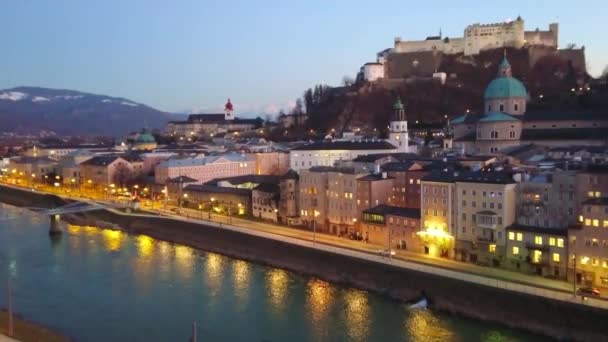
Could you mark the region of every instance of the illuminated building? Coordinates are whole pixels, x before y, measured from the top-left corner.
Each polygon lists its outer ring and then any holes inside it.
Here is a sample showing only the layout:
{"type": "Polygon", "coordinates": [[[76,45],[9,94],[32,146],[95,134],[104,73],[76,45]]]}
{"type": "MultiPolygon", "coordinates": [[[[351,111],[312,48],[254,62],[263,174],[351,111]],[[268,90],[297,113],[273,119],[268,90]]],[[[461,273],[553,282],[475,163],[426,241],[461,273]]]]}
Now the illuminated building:
{"type": "Polygon", "coordinates": [[[565,279],[567,274],[568,264],[568,229],[556,228],[551,229],[515,224],[506,229],[507,239],[505,249],[505,261],[500,265],[510,269],[543,276],[552,277],[559,279],[565,279]]]}
{"type": "Polygon", "coordinates": [[[455,210],[455,184],[453,180],[454,174],[454,170],[431,173],[421,180],[421,228],[418,234],[422,241],[424,253],[429,255],[447,257],[453,257],[454,252],[455,210]]]}
{"type": "Polygon", "coordinates": [[[585,200],[582,204],[582,210],[580,218],[581,226],[569,230],[569,251],[570,255],[569,262],[571,273],[574,269],[573,262],[576,262],[576,283],[585,286],[595,286],[608,287],[608,197],[599,197],[585,200]]]}
{"type": "Polygon", "coordinates": [[[506,242],[506,228],[515,222],[516,193],[517,185],[511,174],[499,172],[481,171],[473,173],[463,173],[455,178],[457,197],[455,208],[457,223],[456,239],[457,256],[459,260],[498,266],[504,253],[506,242]]]}
{"type": "Polygon", "coordinates": [[[420,229],[420,209],[410,208],[406,208],[384,205],[379,205],[363,211],[362,222],[360,228],[363,234],[363,238],[370,243],[384,246],[388,249],[404,249],[411,251],[422,253],[424,252],[420,237],[418,233],[420,229]]]}

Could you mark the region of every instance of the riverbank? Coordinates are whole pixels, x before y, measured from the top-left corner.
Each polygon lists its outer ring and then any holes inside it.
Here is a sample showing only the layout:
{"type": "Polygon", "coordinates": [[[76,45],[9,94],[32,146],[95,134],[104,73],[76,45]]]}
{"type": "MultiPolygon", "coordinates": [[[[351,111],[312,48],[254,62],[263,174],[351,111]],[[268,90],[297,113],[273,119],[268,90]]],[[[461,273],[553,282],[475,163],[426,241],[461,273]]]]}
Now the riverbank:
{"type": "MultiPolygon", "coordinates": [[[[23,342],[67,342],[72,340],[42,326],[36,323],[27,321],[16,315],[14,315],[14,339],[23,342]]],[[[7,329],[8,323],[8,315],[6,311],[0,310],[0,334],[8,335],[7,329]]]]}
{"type": "MultiPolygon", "coordinates": [[[[516,329],[520,329],[564,340],[596,341],[608,339],[608,326],[602,323],[608,318],[608,311],[578,304],[552,300],[438,276],[313,249],[250,235],[197,223],[185,222],[163,217],[143,217],[122,215],[105,210],[76,215],[70,218],[92,222],[102,221],[114,223],[130,234],[143,234],[157,239],[186,245],[203,250],[264,264],[323,279],[330,282],[343,284],[379,293],[401,301],[410,301],[419,297],[423,291],[430,300],[433,309],[477,319],[499,323],[516,329]]],[[[13,189],[9,192],[0,191],[0,202],[9,197],[9,204],[15,204],[14,196],[22,197],[18,202],[36,201],[36,206],[47,207],[56,206],[61,198],[13,189]]]]}

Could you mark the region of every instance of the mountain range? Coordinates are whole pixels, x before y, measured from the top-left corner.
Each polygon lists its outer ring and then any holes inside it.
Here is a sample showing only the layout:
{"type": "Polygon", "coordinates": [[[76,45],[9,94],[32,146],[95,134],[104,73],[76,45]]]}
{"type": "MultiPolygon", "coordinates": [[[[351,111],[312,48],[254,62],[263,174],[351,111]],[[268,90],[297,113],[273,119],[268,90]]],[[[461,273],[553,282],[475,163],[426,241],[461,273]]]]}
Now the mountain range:
{"type": "Polygon", "coordinates": [[[151,129],[163,127],[167,121],[181,119],[180,116],[158,110],[143,104],[132,101],[124,98],[93,94],[71,90],[55,89],[36,87],[17,87],[9,89],[0,90],[0,132],[35,133],[42,131],[51,131],[61,135],[120,136],[132,131],[147,127],[151,129]]]}

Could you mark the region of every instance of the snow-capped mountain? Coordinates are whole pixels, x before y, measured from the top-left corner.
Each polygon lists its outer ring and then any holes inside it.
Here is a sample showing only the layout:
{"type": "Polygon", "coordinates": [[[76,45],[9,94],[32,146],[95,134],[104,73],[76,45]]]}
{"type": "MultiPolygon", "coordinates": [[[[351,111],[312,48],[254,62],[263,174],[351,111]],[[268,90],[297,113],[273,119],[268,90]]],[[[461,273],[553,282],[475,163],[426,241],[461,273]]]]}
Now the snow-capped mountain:
{"type": "Polygon", "coordinates": [[[145,125],[151,128],[162,128],[166,122],[172,118],[170,114],[127,99],[86,93],[76,91],[34,87],[19,87],[10,89],[0,90],[0,131],[6,131],[34,133],[43,130],[50,130],[59,134],[74,135],[106,135],[117,136],[141,128],[145,125]]]}

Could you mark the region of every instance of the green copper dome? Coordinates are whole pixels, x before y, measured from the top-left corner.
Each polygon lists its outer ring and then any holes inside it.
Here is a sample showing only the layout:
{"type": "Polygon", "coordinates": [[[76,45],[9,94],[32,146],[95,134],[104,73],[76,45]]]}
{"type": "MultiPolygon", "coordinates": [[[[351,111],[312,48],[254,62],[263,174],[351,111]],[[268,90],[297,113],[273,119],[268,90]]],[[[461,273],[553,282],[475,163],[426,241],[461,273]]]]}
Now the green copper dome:
{"type": "Polygon", "coordinates": [[[491,82],[487,87],[484,94],[484,99],[514,98],[518,98],[527,97],[527,92],[525,87],[522,82],[512,77],[498,77],[491,82]]]}
{"type": "Polygon", "coordinates": [[[136,139],[136,143],[141,144],[152,143],[156,143],[155,138],[149,133],[146,132],[139,134],[137,138],[136,139]]]}
{"type": "Polygon", "coordinates": [[[400,98],[397,98],[397,99],[394,104],[393,107],[394,110],[403,110],[404,108],[403,104],[402,103],[400,98]]]}

